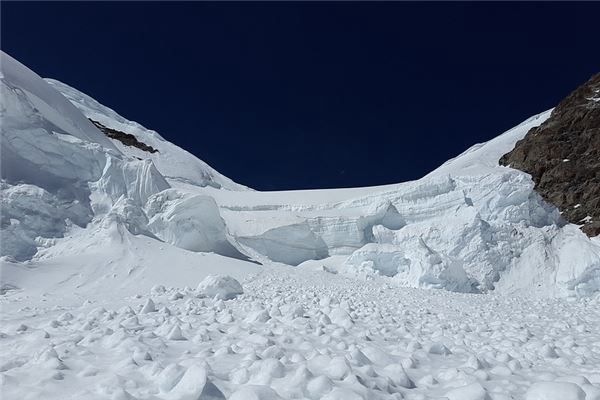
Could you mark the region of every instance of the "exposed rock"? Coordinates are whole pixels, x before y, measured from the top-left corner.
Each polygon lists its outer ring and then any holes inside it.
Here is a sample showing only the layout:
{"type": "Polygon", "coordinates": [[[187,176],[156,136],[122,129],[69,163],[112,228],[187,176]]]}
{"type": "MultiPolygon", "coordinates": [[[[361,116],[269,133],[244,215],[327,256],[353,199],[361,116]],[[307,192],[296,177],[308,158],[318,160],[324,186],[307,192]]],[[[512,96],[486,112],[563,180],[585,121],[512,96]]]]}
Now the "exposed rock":
{"type": "Polygon", "coordinates": [[[535,183],[535,189],[546,201],[558,207],[567,221],[582,226],[582,230],[590,237],[600,235],[600,73],[594,76],[558,104],[547,121],[538,127],[531,129],[524,138],[517,143],[514,149],[500,158],[500,164],[524,171],[531,175],[535,183]]]}
{"type": "Polygon", "coordinates": [[[130,134],[107,127],[97,121],[90,119],[93,124],[107,136],[110,138],[115,139],[127,146],[132,146],[140,149],[147,152],[154,153],[158,152],[158,150],[146,144],[139,141],[134,135],[130,134]]]}

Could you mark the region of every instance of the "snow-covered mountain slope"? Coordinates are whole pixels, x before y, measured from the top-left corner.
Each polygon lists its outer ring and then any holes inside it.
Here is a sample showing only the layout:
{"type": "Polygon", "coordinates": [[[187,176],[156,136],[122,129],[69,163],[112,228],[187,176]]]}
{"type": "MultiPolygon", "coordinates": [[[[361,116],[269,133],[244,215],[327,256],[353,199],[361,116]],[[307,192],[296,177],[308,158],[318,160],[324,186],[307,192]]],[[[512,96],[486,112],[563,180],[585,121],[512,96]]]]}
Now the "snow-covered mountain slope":
{"type": "Polygon", "coordinates": [[[600,314],[600,238],[589,238],[575,226],[564,222],[557,209],[541,201],[528,174],[498,165],[498,159],[531,129],[548,118],[549,111],[531,118],[487,143],[476,145],[419,180],[386,186],[330,190],[255,192],[234,183],[188,153],[64,84],[43,79],[1,52],[0,145],[2,158],[0,192],[0,331],[0,353],[0,397],[31,399],[198,400],[203,399],[418,400],[592,400],[600,398],[600,314]],[[125,145],[120,140],[152,147],[156,153],[125,145]],[[102,129],[119,136],[109,140],[102,129]]]}
{"type": "Polygon", "coordinates": [[[233,193],[189,186],[180,190],[213,197],[219,205],[231,235],[246,253],[263,262],[275,261],[286,264],[315,267],[324,266],[339,273],[367,277],[377,274],[390,277],[391,281],[403,286],[441,288],[460,291],[535,292],[545,295],[589,294],[598,289],[598,269],[600,258],[598,238],[591,240],[580,234],[574,225],[565,225],[556,209],[544,203],[533,189],[534,185],[529,176],[516,170],[499,166],[497,160],[532,128],[543,122],[550,115],[548,111],[531,118],[489,142],[475,146],[440,167],[420,180],[388,186],[346,189],[279,192],[253,192],[233,193]]]}
{"type": "Polygon", "coordinates": [[[205,189],[188,188],[216,198],[231,233],[248,253],[264,261],[268,259],[290,264],[326,265],[340,273],[364,276],[376,274],[389,276],[393,282],[403,286],[443,288],[460,291],[535,292],[546,295],[586,294],[598,289],[599,244],[597,239],[590,240],[578,232],[575,226],[565,225],[556,209],[545,204],[533,190],[533,183],[527,174],[497,165],[497,159],[532,127],[542,122],[550,113],[546,112],[528,120],[488,143],[475,146],[420,180],[400,184],[369,188],[264,193],[250,192],[235,194],[205,189]],[[337,261],[311,261],[331,256],[337,261]]]}
{"type": "Polygon", "coordinates": [[[2,53],[1,63],[2,99],[3,124],[8,124],[7,128],[12,128],[14,123],[18,129],[22,127],[20,123],[32,123],[34,119],[44,119],[47,128],[62,130],[82,140],[98,143],[107,148],[114,148],[110,140],[105,137],[80,113],[76,110],[74,106],[55,90],[44,84],[43,80],[36,74],[5,53],[2,53]]]}
{"type": "MultiPolygon", "coordinates": [[[[2,94],[1,123],[2,221],[0,255],[10,257],[18,261],[30,259],[39,249],[52,244],[54,239],[62,237],[74,226],[91,228],[118,214],[114,221],[127,227],[132,234],[145,234],[157,239],[146,227],[147,217],[142,208],[151,196],[170,188],[170,184],[157,168],[150,157],[138,157],[131,148],[109,138],[102,132],[68,100],[45,81],[17,61],[2,52],[1,64],[1,85],[2,94]]],[[[183,177],[189,171],[196,174],[197,184],[220,185],[213,178],[232,188],[241,188],[186,152],[170,144],[158,145],[153,142],[163,152],[155,158],[161,165],[169,166],[172,172],[179,167],[183,177]],[[174,155],[180,156],[189,168],[168,159],[174,155]]],[[[203,228],[217,224],[215,229],[223,231],[219,240],[212,238],[213,230],[205,235],[206,245],[195,245],[205,251],[227,251],[227,255],[238,254],[227,241],[218,211],[214,205],[203,228]]],[[[145,141],[151,133],[132,123],[142,133],[145,141]]],[[[115,115],[115,124],[125,120],[115,115]]],[[[159,136],[157,142],[165,142],[159,136]]]]}
{"type": "Polygon", "coordinates": [[[130,156],[151,160],[162,174],[171,184],[176,185],[180,182],[201,186],[210,186],[232,190],[249,190],[244,186],[236,183],[216,171],[207,164],[190,153],[167,141],[156,132],[145,128],[137,123],[124,118],[111,109],[105,106],[83,93],[61,82],[51,79],[46,79],[47,83],[66,97],[86,117],[100,123],[109,128],[115,129],[135,136],[139,141],[156,149],[157,153],[149,153],[131,146],[126,146],[118,141],[113,141],[121,152],[130,156]]]}
{"type": "MultiPolygon", "coordinates": [[[[132,238],[143,237],[176,253],[186,251],[199,256],[206,251],[241,260],[253,259],[264,264],[285,264],[308,269],[321,268],[365,280],[380,274],[399,286],[434,288],[465,292],[534,292],[543,295],[589,295],[600,288],[600,247],[598,239],[588,239],[572,225],[565,224],[556,209],[544,203],[535,192],[529,175],[498,165],[498,159],[531,129],[549,117],[550,110],[531,118],[487,143],[476,145],[419,180],[387,186],[346,189],[275,192],[255,192],[233,182],[187,152],[166,141],[160,135],[126,119],[86,95],[60,82],[42,79],[9,57],[3,54],[2,157],[2,255],[11,260],[36,265],[65,254],[89,254],[99,244],[84,245],[70,233],[82,229],[91,234],[107,228],[122,232],[120,245],[111,245],[128,250],[132,238]],[[159,151],[152,153],[107,137],[87,119],[128,136],[159,151]],[[34,99],[45,98],[45,107],[23,93],[39,93],[34,99]]],[[[17,278],[6,285],[22,287],[17,278]]],[[[257,264],[248,263],[250,271],[257,264]]]]}

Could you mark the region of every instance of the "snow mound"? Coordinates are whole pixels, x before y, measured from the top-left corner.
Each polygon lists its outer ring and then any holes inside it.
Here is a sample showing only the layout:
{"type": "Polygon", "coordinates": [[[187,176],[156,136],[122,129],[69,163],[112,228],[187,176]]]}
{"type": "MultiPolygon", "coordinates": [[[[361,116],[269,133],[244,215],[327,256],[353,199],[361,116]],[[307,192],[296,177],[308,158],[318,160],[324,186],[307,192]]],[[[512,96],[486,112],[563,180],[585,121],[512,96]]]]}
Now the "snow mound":
{"type": "Polygon", "coordinates": [[[234,298],[243,293],[243,289],[241,285],[237,280],[230,276],[222,275],[209,275],[199,284],[196,290],[198,296],[203,297],[217,298],[223,300],[229,300],[234,298]]]}

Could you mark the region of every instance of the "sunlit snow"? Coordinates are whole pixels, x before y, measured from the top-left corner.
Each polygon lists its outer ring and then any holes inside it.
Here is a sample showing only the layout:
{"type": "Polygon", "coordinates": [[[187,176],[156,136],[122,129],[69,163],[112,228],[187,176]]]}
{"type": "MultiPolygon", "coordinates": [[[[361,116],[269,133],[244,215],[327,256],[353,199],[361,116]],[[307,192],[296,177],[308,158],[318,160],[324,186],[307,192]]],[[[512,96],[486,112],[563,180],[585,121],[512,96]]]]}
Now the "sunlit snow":
{"type": "Polygon", "coordinates": [[[600,238],[589,238],[536,195],[529,175],[498,165],[498,159],[531,129],[550,116],[547,110],[488,142],[476,145],[419,180],[378,187],[326,190],[257,192],[231,181],[194,156],[63,83],[43,79],[2,52],[1,103],[1,146],[0,371],[0,392],[5,399],[303,399],[600,400],[600,238]],[[159,151],[153,154],[109,140],[87,118],[129,134],[159,151]]]}

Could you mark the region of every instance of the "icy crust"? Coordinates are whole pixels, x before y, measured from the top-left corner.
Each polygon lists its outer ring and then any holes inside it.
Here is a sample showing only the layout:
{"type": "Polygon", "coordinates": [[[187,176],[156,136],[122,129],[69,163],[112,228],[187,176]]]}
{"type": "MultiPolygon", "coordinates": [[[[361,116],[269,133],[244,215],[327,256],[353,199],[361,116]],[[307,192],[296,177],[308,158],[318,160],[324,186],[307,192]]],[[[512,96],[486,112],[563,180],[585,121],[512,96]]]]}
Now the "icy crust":
{"type": "Polygon", "coordinates": [[[114,145],[125,154],[139,158],[152,160],[162,175],[173,184],[188,184],[202,186],[208,186],[233,190],[250,190],[246,187],[236,183],[219,173],[207,164],[190,153],[167,141],[156,132],[145,128],[137,123],[124,118],[111,109],[105,106],[83,93],[61,82],[51,79],[44,79],[48,84],[61,93],[86,117],[99,122],[106,127],[118,130],[134,136],[141,142],[159,151],[155,153],[149,153],[134,147],[124,145],[120,142],[113,141],[114,145]]]}

